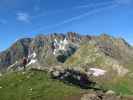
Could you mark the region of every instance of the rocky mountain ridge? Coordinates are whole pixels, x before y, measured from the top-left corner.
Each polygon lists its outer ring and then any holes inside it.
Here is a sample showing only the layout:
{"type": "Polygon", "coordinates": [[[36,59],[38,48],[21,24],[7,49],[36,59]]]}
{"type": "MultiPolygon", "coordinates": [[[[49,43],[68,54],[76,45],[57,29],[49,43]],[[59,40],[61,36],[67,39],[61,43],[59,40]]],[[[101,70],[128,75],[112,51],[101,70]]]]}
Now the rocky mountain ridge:
{"type": "Polygon", "coordinates": [[[68,32],[66,35],[62,34],[56,34],[56,33],[49,35],[39,35],[33,38],[27,38],[21,39],[16,42],[8,49],[0,54],[0,69],[5,69],[16,62],[16,61],[20,61],[24,56],[27,57],[28,57],[29,53],[32,52],[31,49],[35,48],[34,49],[34,53],[35,51],[37,55],[37,59],[39,60],[39,63],[45,66],[51,66],[57,64],[57,65],[63,63],[67,60],[67,57],[71,56],[76,50],[80,49],[80,45],[81,47],[84,45],[92,45],[94,46],[106,55],[114,59],[116,59],[120,61],[120,63],[126,63],[132,58],[133,52],[132,52],[133,50],[131,46],[123,39],[117,39],[105,34],[103,34],[99,36],[88,36],[90,35],[83,36],[73,32],[68,32]],[[53,43],[56,43],[56,46],[62,45],[67,46],[65,51],[64,46],[62,50],[56,49],[53,45],[53,43]],[[55,51],[59,53],[58,55],[64,55],[56,57],[55,51]],[[63,44],[63,42],[65,39],[66,44],[63,44]],[[58,44],[57,42],[58,40],[58,44]],[[51,59],[51,63],[50,61],[51,59]]]}

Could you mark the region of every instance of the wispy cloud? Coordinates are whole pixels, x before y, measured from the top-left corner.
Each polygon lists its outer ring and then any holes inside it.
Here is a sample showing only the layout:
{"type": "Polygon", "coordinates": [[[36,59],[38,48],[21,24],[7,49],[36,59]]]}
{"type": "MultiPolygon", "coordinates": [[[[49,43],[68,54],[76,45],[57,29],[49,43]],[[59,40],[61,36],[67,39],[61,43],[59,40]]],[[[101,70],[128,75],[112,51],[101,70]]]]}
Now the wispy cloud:
{"type": "Polygon", "coordinates": [[[16,14],[17,16],[17,20],[23,22],[29,23],[30,21],[30,15],[28,13],[22,12],[20,12],[16,14]]]}
{"type": "Polygon", "coordinates": [[[91,7],[89,8],[94,7],[107,5],[110,4],[108,5],[114,4],[114,1],[106,1],[108,2],[95,3],[88,4],[76,6],[77,7],[73,7],[73,9],[77,9],[86,8],[91,7]]]}
{"type": "MultiPolygon", "coordinates": [[[[83,5],[78,5],[71,8],[59,9],[53,11],[49,11],[43,12],[42,13],[35,16],[32,16],[32,19],[34,19],[42,17],[53,14],[62,13],[68,10],[77,10],[86,8],[90,8],[94,7],[103,6],[108,4],[110,5],[115,2],[109,1],[106,2],[99,3],[95,4],[94,3],[88,4],[83,4],[85,5],[81,4],[83,5]]],[[[37,7],[37,9],[38,9],[38,8],[37,7]]]]}
{"type": "Polygon", "coordinates": [[[117,5],[113,3],[111,5],[107,5],[100,8],[101,7],[97,7],[97,8],[93,10],[89,10],[89,11],[80,15],[73,17],[70,18],[66,20],[63,20],[62,22],[52,25],[46,26],[48,27],[44,26],[46,27],[41,27],[36,30],[36,31],[40,31],[53,28],[64,25],[65,24],[70,23],[77,20],[81,20],[80,19],[90,15],[95,14],[106,9],[109,9],[117,7],[119,5],[117,5]]]}

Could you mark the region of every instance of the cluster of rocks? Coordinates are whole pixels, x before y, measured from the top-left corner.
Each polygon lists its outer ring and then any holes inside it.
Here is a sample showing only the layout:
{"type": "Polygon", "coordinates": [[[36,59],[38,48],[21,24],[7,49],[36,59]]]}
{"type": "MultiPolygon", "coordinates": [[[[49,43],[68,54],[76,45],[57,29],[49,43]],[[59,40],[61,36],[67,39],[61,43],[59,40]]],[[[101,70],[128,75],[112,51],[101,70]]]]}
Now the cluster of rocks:
{"type": "Polygon", "coordinates": [[[105,93],[100,91],[101,92],[96,92],[83,94],[83,97],[82,95],[81,100],[124,100],[122,96],[116,95],[114,91],[110,90],[106,92],[105,93]]]}
{"type": "Polygon", "coordinates": [[[65,69],[61,69],[63,68],[59,69],[53,68],[50,72],[52,78],[55,79],[62,80],[63,82],[79,86],[82,88],[88,88],[95,85],[97,83],[92,81],[90,76],[85,73],[72,69],[67,68],[65,69]]]}

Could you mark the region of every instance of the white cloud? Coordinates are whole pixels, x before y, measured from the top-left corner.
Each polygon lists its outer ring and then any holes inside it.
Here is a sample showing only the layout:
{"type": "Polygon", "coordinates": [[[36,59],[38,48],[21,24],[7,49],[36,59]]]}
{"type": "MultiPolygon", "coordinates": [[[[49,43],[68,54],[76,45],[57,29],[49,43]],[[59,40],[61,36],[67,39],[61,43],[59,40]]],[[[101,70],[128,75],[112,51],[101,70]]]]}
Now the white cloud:
{"type": "Polygon", "coordinates": [[[22,22],[26,22],[27,23],[28,22],[29,24],[30,20],[30,15],[28,13],[20,12],[16,14],[17,16],[17,20],[22,22]]]}

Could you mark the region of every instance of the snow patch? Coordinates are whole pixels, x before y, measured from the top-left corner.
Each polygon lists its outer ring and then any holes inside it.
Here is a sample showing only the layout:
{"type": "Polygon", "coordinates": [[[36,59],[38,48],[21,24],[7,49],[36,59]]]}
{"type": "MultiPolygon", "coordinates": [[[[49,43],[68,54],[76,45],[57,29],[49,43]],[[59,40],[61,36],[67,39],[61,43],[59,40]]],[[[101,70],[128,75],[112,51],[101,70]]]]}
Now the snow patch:
{"type": "Polygon", "coordinates": [[[57,49],[54,49],[53,54],[56,55],[57,49]]]}
{"type": "Polygon", "coordinates": [[[35,52],[32,54],[33,58],[37,57],[36,56],[36,53],[35,52]]]}
{"type": "Polygon", "coordinates": [[[93,76],[94,74],[95,77],[104,75],[106,72],[106,71],[101,69],[95,68],[90,68],[88,73],[90,73],[91,72],[93,76]]]}
{"type": "Polygon", "coordinates": [[[28,59],[31,61],[26,65],[28,66],[37,62],[37,59],[35,59],[37,55],[34,51],[33,53],[28,56],[28,59]]]}
{"type": "Polygon", "coordinates": [[[8,71],[12,69],[16,64],[17,66],[18,61],[17,60],[14,64],[10,65],[7,69],[8,71]]]}
{"type": "Polygon", "coordinates": [[[34,51],[32,54],[27,57],[30,58],[35,58],[36,57],[36,53],[34,51]]]}
{"type": "Polygon", "coordinates": [[[59,50],[64,50],[65,51],[66,50],[66,46],[68,43],[67,39],[65,38],[64,40],[60,40],[59,43],[55,38],[54,43],[55,44],[53,44],[55,48],[53,52],[54,56],[59,50]]]}
{"type": "Polygon", "coordinates": [[[9,66],[11,68],[15,66],[18,62],[16,61],[15,63],[9,66]]]}
{"type": "Polygon", "coordinates": [[[37,62],[37,60],[35,59],[31,59],[31,61],[26,65],[28,66],[37,62]]]}

